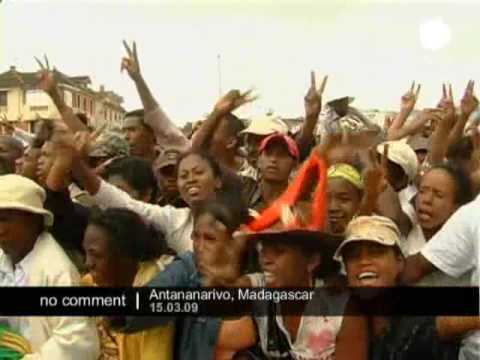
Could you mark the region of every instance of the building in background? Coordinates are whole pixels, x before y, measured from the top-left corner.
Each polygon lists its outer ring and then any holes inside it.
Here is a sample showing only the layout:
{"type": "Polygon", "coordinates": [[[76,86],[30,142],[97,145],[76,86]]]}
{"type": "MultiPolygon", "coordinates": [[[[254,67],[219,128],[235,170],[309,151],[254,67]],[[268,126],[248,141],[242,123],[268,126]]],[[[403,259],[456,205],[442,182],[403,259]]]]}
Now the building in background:
{"type": "MultiPolygon", "coordinates": [[[[60,114],[48,95],[41,90],[36,88],[37,78],[35,72],[19,72],[13,65],[8,72],[0,73],[0,114],[5,114],[8,120],[16,126],[28,131],[33,132],[34,124],[40,119],[60,119],[60,114]]],[[[125,111],[122,106],[123,98],[111,91],[106,91],[103,85],[98,91],[90,89],[91,81],[88,76],[68,76],[55,69],[54,74],[59,88],[66,104],[72,108],[75,113],[82,113],[86,115],[91,126],[98,127],[106,122],[109,128],[120,127],[125,111]]]]}

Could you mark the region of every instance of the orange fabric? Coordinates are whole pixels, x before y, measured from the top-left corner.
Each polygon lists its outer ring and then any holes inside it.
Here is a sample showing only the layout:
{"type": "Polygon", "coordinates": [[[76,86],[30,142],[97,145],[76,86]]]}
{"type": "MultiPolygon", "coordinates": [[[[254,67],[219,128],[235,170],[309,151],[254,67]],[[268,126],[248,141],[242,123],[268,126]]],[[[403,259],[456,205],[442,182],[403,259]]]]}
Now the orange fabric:
{"type": "Polygon", "coordinates": [[[274,225],[280,218],[282,207],[286,205],[292,208],[298,201],[301,195],[305,192],[305,188],[310,182],[314,175],[318,174],[318,183],[314,194],[312,208],[311,224],[300,224],[297,218],[289,228],[296,229],[306,225],[308,229],[317,230],[323,230],[325,225],[326,217],[327,163],[323,160],[315,150],[299,171],[296,177],[283,194],[269,207],[262,212],[259,217],[252,221],[248,226],[249,230],[255,232],[259,232],[267,229],[274,225]]]}

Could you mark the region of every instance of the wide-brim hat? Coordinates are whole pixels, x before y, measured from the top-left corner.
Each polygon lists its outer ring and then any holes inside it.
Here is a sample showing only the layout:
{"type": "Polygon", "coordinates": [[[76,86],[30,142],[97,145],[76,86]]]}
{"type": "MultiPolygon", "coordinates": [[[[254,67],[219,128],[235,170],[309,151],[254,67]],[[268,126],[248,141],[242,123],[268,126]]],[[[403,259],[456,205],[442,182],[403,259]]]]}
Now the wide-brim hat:
{"type": "Polygon", "coordinates": [[[321,267],[317,272],[317,277],[338,272],[339,267],[333,256],[337,247],[341,244],[343,237],[331,234],[324,231],[326,211],[326,187],[327,177],[326,164],[315,151],[301,168],[293,182],[289,186],[283,195],[267,208],[263,212],[236,235],[250,241],[274,242],[301,247],[309,251],[321,253],[321,267]],[[305,186],[311,183],[310,176],[318,175],[317,186],[314,193],[313,200],[307,201],[300,197],[305,193],[305,186]]]}
{"type": "Polygon", "coordinates": [[[44,222],[45,226],[52,226],[54,221],[54,217],[52,213],[44,208],[44,203],[46,198],[46,194],[43,188],[28,178],[18,175],[12,174],[0,176],[0,210],[9,209],[18,210],[35,214],[42,215],[44,218],[44,222]]]}
{"type": "Polygon", "coordinates": [[[257,118],[253,118],[247,128],[241,131],[240,134],[251,134],[263,136],[266,136],[274,133],[287,134],[289,129],[287,125],[283,121],[280,117],[273,115],[268,115],[261,117],[257,118]]]}
{"type": "Polygon", "coordinates": [[[338,273],[340,267],[339,262],[334,259],[335,251],[342,242],[343,237],[330,234],[321,231],[302,229],[281,229],[275,230],[272,229],[256,233],[250,232],[245,232],[237,234],[236,236],[244,236],[249,241],[255,243],[268,243],[283,244],[289,246],[299,247],[310,253],[319,253],[321,258],[321,263],[319,268],[316,272],[317,276],[322,277],[338,273]]]}

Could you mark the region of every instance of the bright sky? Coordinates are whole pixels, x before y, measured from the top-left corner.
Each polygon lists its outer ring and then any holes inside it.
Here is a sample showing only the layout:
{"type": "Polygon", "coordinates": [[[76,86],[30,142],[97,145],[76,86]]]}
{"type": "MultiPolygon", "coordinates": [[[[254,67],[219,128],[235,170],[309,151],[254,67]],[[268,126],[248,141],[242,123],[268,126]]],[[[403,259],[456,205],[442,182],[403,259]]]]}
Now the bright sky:
{"type": "Polygon", "coordinates": [[[476,39],[480,33],[480,2],[460,0],[441,1],[367,0],[264,0],[236,1],[232,0],[104,1],[36,1],[2,0],[0,6],[0,72],[6,71],[13,63],[21,71],[35,71],[36,67],[33,57],[47,54],[51,63],[68,75],[90,75],[96,89],[101,83],[123,96],[127,110],[139,107],[140,102],[133,84],[126,74],[120,74],[120,60],[124,53],[121,39],[136,40],[143,73],[153,93],[172,119],[179,124],[198,119],[211,109],[219,94],[218,53],[221,57],[221,86],[224,92],[232,88],[246,89],[254,86],[261,98],[254,104],[246,107],[240,114],[255,115],[270,109],[283,116],[298,116],[303,114],[303,97],[308,88],[310,70],[316,70],[318,79],[325,74],[330,75],[324,100],[347,95],[356,96],[355,107],[397,110],[400,97],[415,79],[423,85],[418,107],[433,106],[439,100],[442,81],[452,82],[458,100],[469,79],[480,80],[480,53],[476,39]]]}

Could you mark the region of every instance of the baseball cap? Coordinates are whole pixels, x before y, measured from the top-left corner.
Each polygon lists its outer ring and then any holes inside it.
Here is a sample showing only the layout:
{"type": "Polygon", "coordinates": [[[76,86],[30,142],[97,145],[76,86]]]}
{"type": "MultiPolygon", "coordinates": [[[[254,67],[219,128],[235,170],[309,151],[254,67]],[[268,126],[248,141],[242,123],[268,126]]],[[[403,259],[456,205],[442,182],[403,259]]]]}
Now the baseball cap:
{"type": "Polygon", "coordinates": [[[372,216],[359,216],[353,219],[348,225],[345,231],[345,238],[335,252],[334,259],[338,261],[342,261],[342,249],[348,244],[354,242],[365,241],[374,242],[386,246],[396,246],[405,257],[406,255],[400,241],[400,232],[396,224],[389,218],[382,216],[374,215],[372,216]]]}
{"type": "Polygon", "coordinates": [[[418,162],[417,157],[412,147],[403,141],[387,141],[377,146],[377,153],[382,154],[384,153],[384,148],[385,144],[389,144],[388,151],[388,159],[401,167],[409,179],[409,180],[413,180],[416,176],[418,167],[418,162]]]}
{"type": "Polygon", "coordinates": [[[293,158],[298,159],[300,155],[298,147],[295,141],[290,137],[286,135],[278,133],[274,133],[262,140],[259,147],[259,151],[260,153],[264,151],[268,145],[272,143],[273,142],[283,142],[287,147],[289,153],[293,158]]]}
{"type": "Polygon", "coordinates": [[[248,127],[240,132],[240,134],[252,134],[266,136],[275,133],[285,134],[288,133],[288,127],[278,116],[270,115],[265,115],[267,116],[252,119],[248,127]]]}
{"type": "Polygon", "coordinates": [[[89,157],[106,157],[110,158],[118,156],[127,156],[129,153],[129,146],[127,141],[121,135],[116,132],[110,131],[104,131],[99,137],[92,146],[89,152],[89,157]]]}

